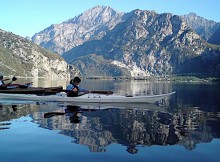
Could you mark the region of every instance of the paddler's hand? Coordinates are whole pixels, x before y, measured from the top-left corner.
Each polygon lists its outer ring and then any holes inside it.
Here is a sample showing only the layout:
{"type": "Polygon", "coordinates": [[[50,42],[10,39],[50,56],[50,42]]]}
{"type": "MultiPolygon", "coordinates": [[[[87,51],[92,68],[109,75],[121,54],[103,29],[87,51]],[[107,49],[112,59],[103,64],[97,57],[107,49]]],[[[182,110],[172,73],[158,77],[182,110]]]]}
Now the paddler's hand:
{"type": "Polygon", "coordinates": [[[78,91],[77,88],[72,89],[73,92],[77,92],[78,91]]]}

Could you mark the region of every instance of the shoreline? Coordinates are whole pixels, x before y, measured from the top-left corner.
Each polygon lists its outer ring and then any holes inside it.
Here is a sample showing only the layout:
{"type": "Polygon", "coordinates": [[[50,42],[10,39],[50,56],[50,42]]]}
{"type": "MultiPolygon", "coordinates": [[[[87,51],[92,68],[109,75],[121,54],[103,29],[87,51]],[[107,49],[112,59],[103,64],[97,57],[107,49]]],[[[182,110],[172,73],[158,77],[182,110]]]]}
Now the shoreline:
{"type": "MultiPolygon", "coordinates": [[[[192,76],[180,76],[162,77],[157,76],[145,77],[133,77],[119,76],[115,77],[111,76],[97,76],[87,77],[83,77],[79,76],[82,78],[90,80],[90,79],[93,80],[137,80],[154,81],[166,81],[183,82],[220,82],[220,78],[216,77],[198,78],[200,77],[192,76]]],[[[25,79],[56,79],[53,77],[28,77],[16,76],[16,78],[25,79]]],[[[11,75],[9,76],[4,76],[4,78],[12,78],[13,76],[11,75]]],[[[60,80],[69,80],[69,78],[63,78],[60,80]]],[[[73,77],[75,77],[74,75],[73,77]]]]}

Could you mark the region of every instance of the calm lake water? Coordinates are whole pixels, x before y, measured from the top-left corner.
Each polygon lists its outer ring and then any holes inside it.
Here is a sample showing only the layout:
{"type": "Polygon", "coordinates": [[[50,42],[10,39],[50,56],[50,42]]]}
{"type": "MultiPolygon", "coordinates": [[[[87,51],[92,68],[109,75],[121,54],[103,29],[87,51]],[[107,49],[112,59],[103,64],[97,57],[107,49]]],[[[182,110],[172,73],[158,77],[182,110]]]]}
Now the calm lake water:
{"type": "MultiPolygon", "coordinates": [[[[118,94],[146,95],[151,94],[158,94],[176,91],[174,95],[156,104],[110,104],[106,105],[100,104],[79,105],[63,103],[45,102],[36,103],[32,102],[10,102],[0,101],[0,161],[5,162],[55,162],[59,161],[68,162],[104,162],[120,161],[133,162],[159,162],[163,161],[176,162],[193,162],[197,161],[202,162],[219,162],[220,156],[219,152],[220,146],[220,84],[202,83],[183,83],[161,82],[133,81],[117,81],[83,80],[81,86],[89,90],[111,90],[118,94]],[[51,115],[50,112],[60,112],[60,115],[51,115]]],[[[65,87],[67,83],[64,81],[56,81],[34,80],[34,86],[40,86],[44,87],[61,85],[65,87]]]]}

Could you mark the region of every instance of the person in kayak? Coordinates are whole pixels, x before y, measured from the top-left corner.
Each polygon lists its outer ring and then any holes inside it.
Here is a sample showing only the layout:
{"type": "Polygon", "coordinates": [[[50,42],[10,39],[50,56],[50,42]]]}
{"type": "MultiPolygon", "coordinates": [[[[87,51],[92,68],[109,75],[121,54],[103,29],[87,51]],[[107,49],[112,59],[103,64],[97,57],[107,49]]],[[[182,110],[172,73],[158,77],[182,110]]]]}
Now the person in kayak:
{"type": "Polygon", "coordinates": [[[79,77],[75,77],[75,78],[70,80],[70,84],[66,87],[66,90],[68,90],[72,92],[68,92],[67,95],[69,97],[75,97],[79,95],[79,91],[80,93],[81,91],[79,87],[79,83],[80,85],[81,79],[79,77]]]}
{"type": "MultiPolygon", "coordinates": [[[[5,80],[3,80],[4,77],[2,73],[0,73],[0,88],[2,89],[3,87],[3,89],[7,88],[7,86],[11,84],[13,81],[9,82],[11,83],[6,83],[4,82],[5,80]]],[[[5,79],[7,80],[9,79],[5,79]]]]}
{"type": "Polygon", "coordinates": [[[13,77],[11,82],[7,83],[3,82],[6,80],[11,80],[9,79],[3,79],[4,77],[2,73],[0,73],[0,89],[7,89],[7,85],[8,87],[11,83],[12,85],[12,82],[17,80],[17,78],[15,77],[13,77]]]}
{"type": "Polygon", "coordinates": [[[4,84],[3,77],[3,76],[0,72],[0,87],[3,87],[5,83],[4,84]]]}

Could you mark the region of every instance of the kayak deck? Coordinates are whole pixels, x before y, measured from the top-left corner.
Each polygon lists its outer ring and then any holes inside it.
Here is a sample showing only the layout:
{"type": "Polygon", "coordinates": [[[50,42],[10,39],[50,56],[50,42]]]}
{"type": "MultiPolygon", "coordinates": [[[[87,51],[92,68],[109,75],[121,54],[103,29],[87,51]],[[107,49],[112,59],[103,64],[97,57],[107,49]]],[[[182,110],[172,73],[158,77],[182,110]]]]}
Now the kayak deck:
{"type": "Polygon", "coordinates": [[[112,94],[114,95],[94,94],[90,93],[75,97],[68,97],[67,98],[66,93],[59,93],[55,95],[43,95],[25,94],[11,94],[1,93],[0,96],[1,99],[10,99],[19,100],[38,101],[45,101],[62,102],[66,102],[93,103],[154,103],[163,99],[166,97],[171,95],[175,93],[176,92],[172,92],[170,93],[162,94],[158,95],[138,96],[126,96],[118,95],[112,94]]]}
{"type": "Polygon", "coordinates": [[[59,86],[60,87],[48,87],[44,88],[40,87],[24,87],[8,88],[0,89],[0,93],[16,94],[31,94],[46,95],[55,94],[63,90],[63,87],[59,86]]]}

